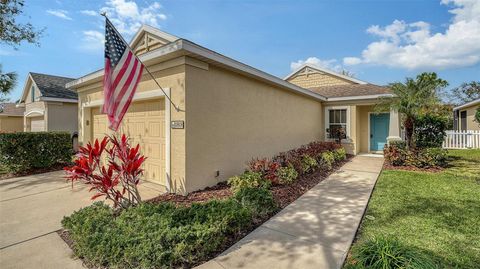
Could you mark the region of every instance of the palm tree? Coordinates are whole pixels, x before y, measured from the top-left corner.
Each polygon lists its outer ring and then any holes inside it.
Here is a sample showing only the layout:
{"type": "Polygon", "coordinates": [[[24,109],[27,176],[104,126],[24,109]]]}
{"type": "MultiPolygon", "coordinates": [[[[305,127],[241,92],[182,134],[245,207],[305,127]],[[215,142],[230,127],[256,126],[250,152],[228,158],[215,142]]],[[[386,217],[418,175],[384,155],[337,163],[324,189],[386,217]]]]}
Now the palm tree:
{"type": "Polygon", "coordinates": [[[429,73],[425,72],[420,74],[415,78],[406,78],[405,83],[397,82],[390,84],[389,86],[395,96],[394,98],[384,98],[377,108],[377,110],[397,110],[402,116],[403,125],[405,130],[405,134],[407,145],[409,149],[414,147],[413,142],[413,132],[415,119],[420,115],[428,111],[435,106],[440,103],[439,92],[448,85],[448,82],[438,77],[435,72],[429,73]]]}

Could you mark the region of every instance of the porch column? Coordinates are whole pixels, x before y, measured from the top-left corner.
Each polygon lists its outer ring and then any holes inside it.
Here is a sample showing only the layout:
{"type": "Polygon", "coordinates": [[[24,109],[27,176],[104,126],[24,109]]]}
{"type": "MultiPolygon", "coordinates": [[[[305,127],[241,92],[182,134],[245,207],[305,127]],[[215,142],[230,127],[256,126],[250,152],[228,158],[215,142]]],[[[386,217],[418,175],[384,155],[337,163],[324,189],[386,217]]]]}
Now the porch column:
{"type": "Polygon", "coordinates": [[[389,134],[387,138],[387,140],[388,142],[402,140],[401,136],[400,135],[400,117],[399,113],[395,110],[391,109],[390,111],[389,128],[389,134]]]}

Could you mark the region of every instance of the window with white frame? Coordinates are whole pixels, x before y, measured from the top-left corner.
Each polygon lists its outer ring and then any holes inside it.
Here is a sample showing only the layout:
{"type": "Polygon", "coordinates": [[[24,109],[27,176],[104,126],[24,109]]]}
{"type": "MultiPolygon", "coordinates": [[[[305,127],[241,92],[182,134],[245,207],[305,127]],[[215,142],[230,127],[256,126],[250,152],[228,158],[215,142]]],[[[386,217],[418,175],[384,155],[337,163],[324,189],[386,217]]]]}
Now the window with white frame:
{"type": "Polygon", "coordinates": [[[343,128],[344,135],[343,139],[347,138],[346,137],[347,131],[347,109],[329,109],[328,112],[328,122],[327,126],[328,138],[334,139],[335,138],[335,134],[338,129],[343,128]]]}

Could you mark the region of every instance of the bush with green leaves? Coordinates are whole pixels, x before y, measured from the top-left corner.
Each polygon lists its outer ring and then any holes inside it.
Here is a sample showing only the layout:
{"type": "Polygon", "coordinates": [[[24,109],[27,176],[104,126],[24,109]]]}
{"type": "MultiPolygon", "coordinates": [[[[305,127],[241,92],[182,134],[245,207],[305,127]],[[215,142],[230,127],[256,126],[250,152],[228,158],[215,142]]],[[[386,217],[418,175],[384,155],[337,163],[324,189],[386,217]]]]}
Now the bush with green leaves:
{"type": "MultiPolygon", "coordinates": [[[[251,208],[244,206],[235,199],[228,199],[221,201],[214,200],[206,203],[195,203],[188,207],[178,207],[169,203],[152,204],[148,203],[142,203],[135,207],[131,207],[116,214],[112,209],[102,203],[98,203],[75,212],[70,216],[63,219],[62,224],[74,241],[73,250],[77,256],[84,258],[95,266],[103,268],[165,268],[188,267],[199,261],[207,259],[231,238],[239,235],[251,225],[254,214],[251,208]]],[[[247,199],[259,199],[254,195],[248,194],[243,197],[244,204],[253,204],[247,199]]]]}
{"type": "Polygon", "coordinates": [[[377,269],[432,269],[437,268],[434,262],[426,255],[416,248],[403,245],[400,240],[382,237],[376,237],[356,245],[352,248],[350,261],[347,264],[346,268],[354,268],[358,269],[362,268],[377,269]]]}
{"type": "Polygon", "coordinates": [[[311,172],[317,168],[318,166],[318,164],[316,160],[312,157],[308,155],[303,155],[301,160],[302,168],[303,173],[307,173],[311,172]]]}
{"type": "Polygon", "coordinates": [[[340,161],[342,161],[346,159],[347,157],[345,148],[341,147],[343,148],[336,149],[333,151],[333,155],[335,162],[340,161]]]}
{"type": "Polygon", "coordinates": [[[262,217],[269,215],[277,209],[272,193],[268,189],[262,188],[242,188],[234,195],[234,199],[239,202],[243,206],[249,208],[254,215],[262,217]]]}
{"type": "Polygon", "coordinates": [[[319,162],[320,167],[325,170],[331,170],[335,161],[335,157],[332,151],[326,151],[328,152],[324,152],[320,155],[319,162]]]}
{"type": "Polygon", "coordinates": [[[230,185],[233,192],[236,193],[242,189],[245,188],[264,188],[268,189],[270,187],[271,183],[271,182],[263,178],[262,179],[262,174],[258,172],[246,171],[244,173],[238,176],[234,176],[232,177],[228,180],[228,184],[230,185]]]}
{"type": "Polygon", "coordinates": [[[297,179],[298,176],[298,172],[294,169],[292,165],[289,165],[285,167],[280,167],[277,171],[277,175],[279,179],[279,183],[282,184],[289,184],[293,182],[297,179]]]}
{"type": "Polygon", "coordinates": [[[442,115],[438,115],[434,113],[429,113],[422,116],[416,117],[414,124],[414,141],[416,148],[424,148],[441,147],[445,136],[448,122],[448,118],[442,115]]]}
{"type": "Polygon", "coordinates": [[[70,134],[66,132],[20,132],[16,133],[0,133],[0,163],[7,169],[12,172],[17,172],[25,170],[40,168],[47,168],[57,164],[64,164],[72,162],[73,151],[73,147],[70,134]]]}

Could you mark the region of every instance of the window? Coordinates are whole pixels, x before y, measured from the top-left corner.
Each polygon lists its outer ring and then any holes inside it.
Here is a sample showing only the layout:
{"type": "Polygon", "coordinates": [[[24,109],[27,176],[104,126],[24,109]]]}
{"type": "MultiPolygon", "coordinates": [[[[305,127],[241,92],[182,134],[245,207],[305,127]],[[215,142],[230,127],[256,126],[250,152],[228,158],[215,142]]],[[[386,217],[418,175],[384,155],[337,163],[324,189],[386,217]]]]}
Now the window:
{"type": "Polygon", "coordinates": [[[332,110],[328,110],[328,118],[329,120],[327,133],[328,131],[328,138],[335,138],[334,135],[339,128],[343,128],[344,134],[343,139],[347,138],[346,137],[347,131],[347,109],[330,109],[332,110]]]}
{"type": "Polygon", "coordinates": [[[31,102],[35,102],[35,89],[33,85],[31,88],[31,102]]]}
{"type": "Polygon", "coordinates": [[[460,114],[460,130],[462,131],[466,131],[467,129],[467,111],[461,111],[460,114]]]}

